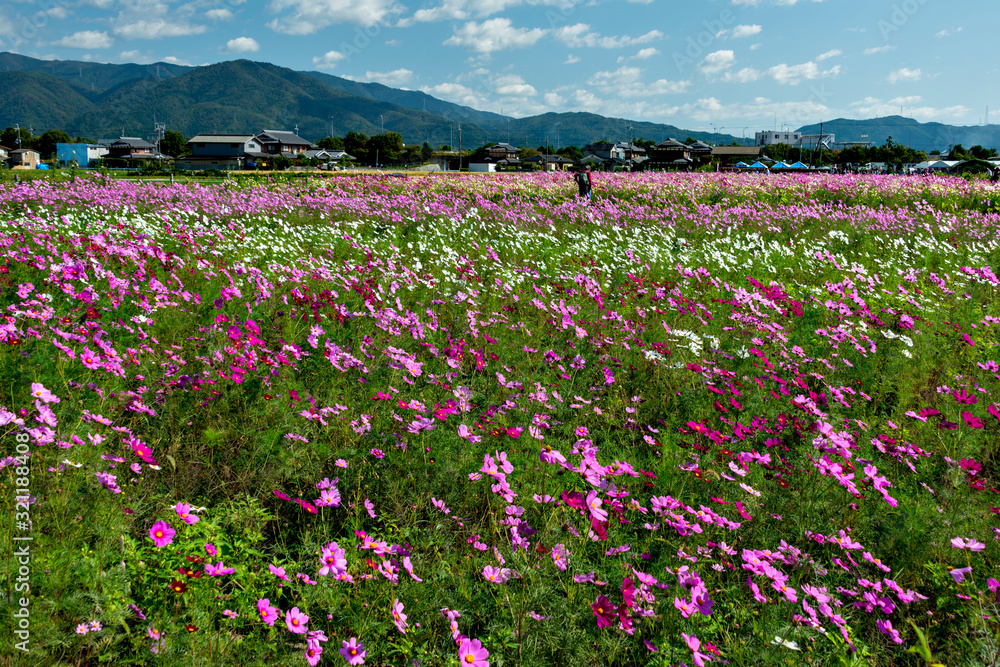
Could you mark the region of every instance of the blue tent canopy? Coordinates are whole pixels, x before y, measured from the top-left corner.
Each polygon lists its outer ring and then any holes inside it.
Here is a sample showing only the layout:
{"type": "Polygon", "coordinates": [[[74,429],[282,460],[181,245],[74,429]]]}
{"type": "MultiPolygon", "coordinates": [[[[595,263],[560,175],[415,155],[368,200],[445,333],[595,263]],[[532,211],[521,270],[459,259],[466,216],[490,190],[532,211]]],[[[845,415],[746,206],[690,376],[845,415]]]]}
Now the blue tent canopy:
{"type": "Polygon", "coordinates": [[[798,169],[805,169],[809,168],[800,161],[797,161],[797,162],[791,165],[789,165],[789,168],[798,169]]]}
{"type": "Polygon", "coordinates": [[[790,168],[790,165],[789,165],[782,161],[780,161],[771,166],[771,169],[785,169],[790,168]]]}
{"type": "Polygon", "coordinates": [[[738,168],[745,168],[749,166],[745,163],[746,162],[740,161],[734,165],[738,168]]]}
{"type": "Polygon", "coordinates": [[[755,169],[766,169],[767,167],[759,161],[758,161],[748,166],[750,167],[748,168],[755,169]]]}

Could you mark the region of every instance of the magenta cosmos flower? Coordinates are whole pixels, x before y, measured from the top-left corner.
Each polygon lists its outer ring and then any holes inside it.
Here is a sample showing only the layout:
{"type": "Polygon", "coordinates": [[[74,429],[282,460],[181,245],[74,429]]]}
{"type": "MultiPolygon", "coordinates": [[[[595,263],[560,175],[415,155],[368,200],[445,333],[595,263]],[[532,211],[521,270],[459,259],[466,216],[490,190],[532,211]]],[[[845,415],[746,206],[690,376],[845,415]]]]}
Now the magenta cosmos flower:
{"type": "Polygon", "coordinates": [[[153,540],[156,547],[163,547],[171,543],[176,532],[166,521],[158,521],[149,529],[149,537],[153,540]]]}
{"type": "Polygon", "coordinates": [[[299,611],[298,607],[294,607],[286,613],[286,624],[290,632],[297,634],[303,634],[308,632],[307,624],[310,617],[299,611]]]}
{"type": "Polygon", "coordinates": [[[464,638],[460,646],[459,651],[460,664],[464,667],[489,667],[489,661],[487,660],[489,653],[487,649],[483,647],[480,641],[475,639],[464,638]]]}
{"type": "Polygon", "coordinates": [[[597,624],[599,628],[608,627],[618,618],[618,610],[608,597],[601,595],[597,599],[592,605],[593,614],[597,617],[597,624]]]}
{"type": "Polygon", "coordinates": [[[349,665],[363,665],[367,652],[364,646],[363,642],[358,641],[356,637],[351,637],[349,641],[342,641],[342,647],[339,651],[349,665]]]}
{"type": "Polygon", "coordinates": [[[259,600],[257,604],[258,613],[262,621],[268,625],[273,627],[278,616],[276,608],[270,605],[269,599],[265,598],[259,600]]]}
{"type": "Polygon", "coordinates": [[[186,523],[190,525],[198,522],[201,519],[196,515],[191,512],[191,505],[184,503],[177,503],[174,508],[179,517],[186,523]]]}

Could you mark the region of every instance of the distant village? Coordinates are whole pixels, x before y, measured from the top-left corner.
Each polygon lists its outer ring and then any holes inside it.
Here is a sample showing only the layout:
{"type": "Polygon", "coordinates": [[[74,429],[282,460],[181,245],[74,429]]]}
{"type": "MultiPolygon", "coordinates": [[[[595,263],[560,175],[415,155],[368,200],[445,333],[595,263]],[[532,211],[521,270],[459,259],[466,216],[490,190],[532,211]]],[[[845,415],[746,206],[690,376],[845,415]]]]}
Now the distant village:
{"type": "MultiPolygon", "coordinates": [[[[346,138],[325,137],[316,144],[299,136],[296,131],[264,130],[256,134],[198,134],[188,140],[178,133],[164,137],[162,132],[151,142],[141,138],[122,136],[112,142],[51,141],[52,137],[70,139],[63,131],[47,131],[49,154],[43,156],[41,147],[0,146],[0,165],[9,169],[94,168],[150,171],[215,172],[254,170],[342,170],[360,166],[383,168],[408,168],[423,171],[467,171],[485,173],[508,171],[563,171],[588,167],[600,171],[693,170],[782,171],[866,171],[912,173],[960,173],[964,171],[1000,173],[1000,160],[995,149],[953,147],[946,156],[936,152],[927,154],[888,142],[880,148],[865,142],[836,142],[833,134],[805,135],[799,132],[757,131],[753,145],[712,145],[689,137],[684,141],[671,138],[655,143],[646,140],[598,141],[579,148],[568,145],[550,153],[548,147],[524,148],[501,142],[466,151],[456,151],[450,146],[404,146],[401,135],[392,132],[370,137],[350,132],[346,138]]],[[[9,128],[2,135],[8,143],[24,144],[21,128],[9,128]]]]}

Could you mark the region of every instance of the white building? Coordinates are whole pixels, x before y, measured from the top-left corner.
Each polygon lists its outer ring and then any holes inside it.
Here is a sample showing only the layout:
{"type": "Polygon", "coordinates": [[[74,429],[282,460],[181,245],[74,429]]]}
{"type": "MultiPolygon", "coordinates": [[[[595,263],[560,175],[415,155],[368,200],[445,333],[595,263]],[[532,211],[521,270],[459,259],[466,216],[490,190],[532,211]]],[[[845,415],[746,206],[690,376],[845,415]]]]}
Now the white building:
{"type": "Polygon", "coordinates": [[[755,146],[762,146],[779,144],[798,145],[802,136],[800,132],[780,131],[764,131],[755,133],[755,146]]]}

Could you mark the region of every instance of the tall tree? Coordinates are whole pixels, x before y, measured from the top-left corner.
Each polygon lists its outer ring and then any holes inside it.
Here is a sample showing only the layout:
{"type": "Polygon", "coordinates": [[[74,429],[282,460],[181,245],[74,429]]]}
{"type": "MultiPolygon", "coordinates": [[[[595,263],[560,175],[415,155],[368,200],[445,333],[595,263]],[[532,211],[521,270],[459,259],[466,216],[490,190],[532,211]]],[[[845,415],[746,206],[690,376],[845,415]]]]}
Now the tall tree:
{"type": "Polygon", "coordinates": [[[397,132],[387,132],[371,137],[368,141],[368,156],[370,160],[376,160],[380,164],[394,164],[399,162],[404,148],[401,134],[397,132]]]}
{"type": "Polygon", "coordinates": [[[160,142],[160,152],[171,157],[178,157],[188,154],[189,150],[187,140],[182,133],[174,130],[167,130],[160,142]]]}
{"type": "Polygon", "coordinates": [[[20,148],[34,148],[36,139],[27,128],[20,128],[19,134],[13,127],[7,127],[0,136],[0,144],[12,150],[20,148]]]}
{"type": "Polygon", "coordinates": [[[54,157],[56,153],[56,143],[71,143],[72,139],[69,134],[62,130],[57,130],[49,129],[37,140],[37,149],[43,158],[47,158],[54,157]]]}
{"type": "Polygon", "coordinates": [[[327,150],[345,150],[344,139],[337,137],[326,136],[319,140],[316,144],[321,148],[327,150]]]}

